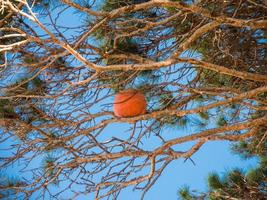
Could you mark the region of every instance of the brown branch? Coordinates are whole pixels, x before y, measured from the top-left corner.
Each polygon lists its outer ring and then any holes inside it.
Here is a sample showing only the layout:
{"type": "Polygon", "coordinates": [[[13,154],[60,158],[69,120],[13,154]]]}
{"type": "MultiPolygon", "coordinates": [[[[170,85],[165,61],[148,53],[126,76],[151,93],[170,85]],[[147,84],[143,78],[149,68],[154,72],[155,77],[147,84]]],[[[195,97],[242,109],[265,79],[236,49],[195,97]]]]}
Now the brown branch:
{"type": "Polygon", "coordinates": [[[92,10],[85,7],[83,7],[76,3],[69,0],[59,0],[61,1],[67,5],[68,5],[78,10],[86,13],[90,15],[101,17],[108,15],[108,12],[106,12],[100,11],[102,12],[92,10]]]}
{"type": "MultiPolygon", "coordinates": [[[[121,158],[126,157],[146,157],[170,154],[173,155],[172,152],[165,151],[172,146],[186,142],[201,139],[192,149],[185,154],[181,153],[180,156],[186,157],[192,154],[204,144],[206,140],[210,139],[209,136],[214,135],[225,132],[243,130],[262,125],[266,124],[267,120],[265,117],[261,118],[242,123],[239,123],[231,125],[227,125],[222,127],[210,129],[202,132],[174,139],[167,141],[161,146],[152,151],[140,151],[132,150],[122,151],[117,153],[99,154],[94,155],[90,158],[77,158],[71,162],[61,165],[62,168],[71,168],[76,167],[83,163],[101,162],[107,160],[112,160],[121,158]]],[[[248,134],[240,135],[239,138],[242,139],[252,136],[250,135],[255,133],[253,132],[249,132],[248,134]]],[[[176,154],[175,157],[178,158],[180,154],[176,154]]],[[[226,139],[227,137],[221,138],[226,139]]],[[[216,137],[219,138],[221,137],[216,137]]]]}
{"type": "Polygon", "coordinates": [[[267,75],[263,75],[259,74],[251,73],[243,71],[240,71],[232,69],[218,65],[207,62],[189,58],[180,58],[179,60],[183,62],[189,63],[195,65],[196,65],[202,68],[211,70],[222,74],[229,75],[234,77],[238,77],[242,79],[247,80],[262,82],[267,82],[267,75]]]}

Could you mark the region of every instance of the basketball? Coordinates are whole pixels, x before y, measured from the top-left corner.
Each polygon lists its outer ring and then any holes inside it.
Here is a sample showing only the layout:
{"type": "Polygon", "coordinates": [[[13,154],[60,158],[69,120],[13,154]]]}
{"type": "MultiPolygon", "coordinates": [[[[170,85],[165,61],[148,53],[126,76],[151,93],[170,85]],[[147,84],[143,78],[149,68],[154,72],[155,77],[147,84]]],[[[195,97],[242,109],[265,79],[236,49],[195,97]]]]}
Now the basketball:
{"type": "Polygon", "coordinates": [[[114,104],[114,112],[115,116],[120,117],[132,117],[140,115],[147,113],[146,112],[147,103],[145,97],[140,91],[133,89],[130,89],[119,92],[115,97],[114,104]]]}

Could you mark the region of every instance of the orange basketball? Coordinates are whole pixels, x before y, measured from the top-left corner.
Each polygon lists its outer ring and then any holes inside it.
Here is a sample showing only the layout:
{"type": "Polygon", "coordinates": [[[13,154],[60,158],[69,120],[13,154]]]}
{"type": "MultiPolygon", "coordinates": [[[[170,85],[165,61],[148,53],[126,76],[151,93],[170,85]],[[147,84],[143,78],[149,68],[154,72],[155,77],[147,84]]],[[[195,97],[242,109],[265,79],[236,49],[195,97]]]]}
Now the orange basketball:
{"type": "Polygon", "coordinates": [[[114,112],[117,117],[131,117],[140,115],[146,113],[146,107],[147,105],[145,97],[142,93],[137,90],[131,89],[127,89],[129,90],[125,90],[119,93],[115,96],[114,105],[114,112]]]}

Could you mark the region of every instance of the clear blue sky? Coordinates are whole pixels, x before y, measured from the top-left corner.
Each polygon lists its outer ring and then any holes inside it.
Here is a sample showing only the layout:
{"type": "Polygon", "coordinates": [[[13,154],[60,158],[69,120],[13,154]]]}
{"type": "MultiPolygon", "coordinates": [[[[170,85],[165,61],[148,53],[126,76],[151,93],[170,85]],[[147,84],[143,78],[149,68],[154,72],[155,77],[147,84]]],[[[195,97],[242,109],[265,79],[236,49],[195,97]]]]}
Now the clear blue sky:
{"type": "MultiPolygon", "coordinates": [[[[177,191],[181,186],[187,185],[191,187],[191,189],[196,189],[202,191],[207,190],[206,181],[207,176],[211,172],[217,172],[222,175],[227,170],[237,167],[241,168],[245,170],[250,168],[257,164],[257,159],[243,160],[238,156],[231,153],[230,150],[229,142],[208,142],[195,154],[192,157],[196,165],[193,165],[191,161],[184,162],[184,159],[180,159],[175,161],[168,166],[165,170],[161,177],[146,195],[145,200],[174,200],[178,199],[177,191]]],[[[140,198],[140,193],[128,189],[123,192],[118,200],[136,200],[140,198]]],[[[161,135],[168,134],[170,138],[180,135],[186,134],[186,130],[174,130],[166,129],[161,135]]],[[[122,128],[126,125],[118,124],[114,124],[106,133],[114,132],[123,133],[122,128]]],[[[149,141],[149,137],[147,143],[149,145],[154,145],[149,141]]],[[[185,147],[189,145],[184,145],[185,147]]]]}

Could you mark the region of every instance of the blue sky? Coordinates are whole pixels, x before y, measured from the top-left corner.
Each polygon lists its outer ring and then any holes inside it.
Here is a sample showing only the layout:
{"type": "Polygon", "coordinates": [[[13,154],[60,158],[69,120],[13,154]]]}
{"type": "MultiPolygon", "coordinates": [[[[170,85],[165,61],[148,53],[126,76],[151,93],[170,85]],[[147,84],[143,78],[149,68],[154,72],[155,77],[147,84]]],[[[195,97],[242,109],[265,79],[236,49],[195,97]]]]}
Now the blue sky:
{"type": "MultiPolygon", "coordinates": [[[[183,159],[179,159],[171,163],[165,170],[162,175],[151,189],[145,196],[145,200],[166,200],[164,199],[173,200],[178,199],[177,191],[181,186],[187,185],[194,189],[201,191],[205,191],[207,189],[206,180],[209,173],[214,172],[218,172],[221,176],[228,170],[237,167],[246,170],[251,168],[257,164],[257,159],[244,160],[237,155],[231,153],[230,148],[230,143],[228,142],[216,141],[218,142],[209,142],[204,145],[201,149],[192,156],[192,158],[196,165],[193,165],[191,161],[187,160],[185,163],[183,159]]],[[[140,198],[140,192],[133,192],[130,188],[121,193],[119,200],[136,200],[140,198]]],[[[161,134],[164,135],[168,134],[171,137],[175,137],[175,135],[179,135],[186,134],[186,130],[181,129],[179,130],[169,130],[167,129],[161,134]]],[[[109,128],[107,132],[118,132],[122,134],[122,128],[124,125],[120,124],[116,124],[109,128]]],[[[148,138],[148,145],[153,145],[148,138]]],[[[185,147],[191,147],[187,144],[182,146],[185,147]]]]}

